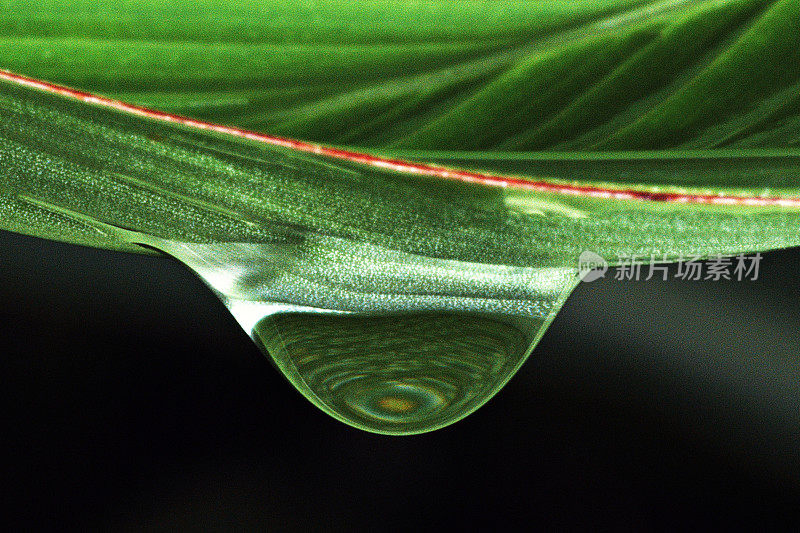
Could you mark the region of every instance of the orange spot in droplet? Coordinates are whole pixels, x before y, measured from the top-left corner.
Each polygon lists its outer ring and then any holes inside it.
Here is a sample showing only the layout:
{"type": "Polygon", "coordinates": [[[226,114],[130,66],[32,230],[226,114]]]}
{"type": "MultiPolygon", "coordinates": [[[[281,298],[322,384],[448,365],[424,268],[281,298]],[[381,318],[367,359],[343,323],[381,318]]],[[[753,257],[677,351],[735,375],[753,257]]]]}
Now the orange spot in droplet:
{"type": "Polygon", "coordinates": [[[393,396],[385,397],[379,400],[378,404],[380,408],[386,411],[397,412],[404,412],[409,411],[416,406],[416,402],[411,401],[404,398],[393,396]]]}

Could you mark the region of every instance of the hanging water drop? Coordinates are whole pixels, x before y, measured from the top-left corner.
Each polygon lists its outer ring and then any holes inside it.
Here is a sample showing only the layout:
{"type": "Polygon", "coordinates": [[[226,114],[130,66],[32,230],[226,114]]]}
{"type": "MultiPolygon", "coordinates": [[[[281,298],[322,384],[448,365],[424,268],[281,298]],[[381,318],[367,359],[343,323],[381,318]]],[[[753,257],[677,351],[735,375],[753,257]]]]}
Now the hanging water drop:
{"type": "Polygon", "coordinates": [[[484,403],[512,376],[527,354],[540,322],[519,320],[516,324],[500,317],[451,312],[378,315],[310,313],[287,313],[267,317],[256,325],[253,336],[293,384],[317,406],[337,418],[357,427],[377,432],[406,434],[432,430],[458,420],[484,403]]]}
{"type": "Polygon", "coordinates": [[[293,385],[316,406],[337,419],[358,428],[383,434],[410,434],[430,431],[451,424],[475,410],[497,393],[523,363],[578,278],[573,268],[536,268],[474,263],[417,256],[368,244],[308,234],[302,239],[271,244],[234,243],[212,244],[182,243],[150,239],[150,244],[177,258],[192,269],[214,290],[249,335],[293,385]]]}

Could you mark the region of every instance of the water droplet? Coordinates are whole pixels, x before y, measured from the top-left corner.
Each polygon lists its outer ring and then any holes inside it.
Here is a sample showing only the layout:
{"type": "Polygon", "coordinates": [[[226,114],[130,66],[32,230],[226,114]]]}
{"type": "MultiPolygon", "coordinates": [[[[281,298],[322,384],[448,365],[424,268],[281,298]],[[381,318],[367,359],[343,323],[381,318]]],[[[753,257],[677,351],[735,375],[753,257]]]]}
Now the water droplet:
{"type": "Polygon", "coordinates": [[[300,238],[277,239],[275,243],[183,243],[150,238],[146,243],[174,256],[193,270],[214,290],[249,335],[299,391],[323,411],[348,424],[369,431],[387,434],[412,434],[434,430],[454,422],[474,411],[500,390],[522,364],[572,288],[577,284],[577,269],[570,267],[525,267],[422,256],[367,243],[307,233],[300,238]]]}
{"type": "Polygon", "coordinates": [[[269,316],[255,326],[254,337],[293,384],[318,407],[344,422],[369,431],[404,434],[427,431],[450,424],[473,411],[491,397],[512,375],[525,358],[532,343],[531,334],[536,332],[541,323],[512,323],[500,317],[450,313],[425,313],[378,315],[307,313],[288,313],[269,316]]]}

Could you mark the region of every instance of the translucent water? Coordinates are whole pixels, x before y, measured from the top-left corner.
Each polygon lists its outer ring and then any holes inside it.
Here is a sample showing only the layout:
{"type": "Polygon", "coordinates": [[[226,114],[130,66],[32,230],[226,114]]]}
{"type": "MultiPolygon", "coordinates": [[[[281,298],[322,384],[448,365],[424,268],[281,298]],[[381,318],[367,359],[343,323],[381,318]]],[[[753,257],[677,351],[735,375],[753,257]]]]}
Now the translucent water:
{"type": "Polygon", "coordinates": [[[175,257],[195,271],[219,296],[249,335],[299,391],[322,410],[344,422],[367,431],[391,434],[419,433],[443,427],[468,415],[496,394],[522,364],[577,280],[575,269],[519,267],[430,258],[329,237],[307,235],[302,239],[269,244],[201,244],[151,240],[149,244],[175,257]]]}
{"type": "Polygon", "coordinates": [[[430,430],[451,423],[476,409],[497,391],[513,374],[525,357],[532,342],[531,334],[539,328],[534,322],[516,324],[499,317],[449,313],[427,313],[379,315],[361,314],[334,315],[321,313],[286,313],[267,317],[256,325],[253,336],[295,386],[324,411],[348,423],[368,430],[392,433],[410,433],[430,430]]]}

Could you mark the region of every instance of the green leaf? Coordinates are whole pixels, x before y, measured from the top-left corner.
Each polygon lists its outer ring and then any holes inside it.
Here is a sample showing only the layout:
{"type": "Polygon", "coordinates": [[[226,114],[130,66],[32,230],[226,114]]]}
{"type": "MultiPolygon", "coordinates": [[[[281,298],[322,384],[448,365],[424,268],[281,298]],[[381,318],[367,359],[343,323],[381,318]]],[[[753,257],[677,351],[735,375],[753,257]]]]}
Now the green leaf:
{"type": "MultiPolygon", "coordinates": [[[[77,0],[49,0],[1,12],[0,33],[10,46],[0,48],[0,66],[197,117],[262,127],[269,132],[361,146],[380,145],[376,153],[525,178],[678,193],[752,197],[797,195],[796,98],[800,72],[796,2],[742,0],[670,1],[512,2],[476,1],[465,4],[430,0],[421,3],[323,1],[313,6],[302,2],[194,5],[111,2],[102,6],[77,0]],[[553,149],[669,147],[678,145],[692,148],[654,153],[548,153],[553,149]],[[536,147],[538,152],[502,152],[511,148],[536,147]],[[447,152],[420,151],[431,147],[451,149],[447,152]],[[494,151],[465,152],[470,147],[494,151]]],[[[437,198],[402,198],[408,187],[398,194],[397,175],[345,162],[110,112],[6,83],[2,87],[5,228],[82,243],[135,249],[54,210],[59,207],[103,223],[170,238],[204,241],[264,239],[257,221],[275,218],[335,235],[386,242],[425,253],[450,247],[446,220],[464,220],[464,214],[447,214],[446,204],[457,197],[463,211],[485,208],[547,213],[547,223],[525,231],[553,256],[590,248],[608,254],[649,251],[707,253],[781,247],[795,244],[792,209],[755,209],[656,202],[618,202],[513,188],[493,188],[436,183],[437,198]],[[625,233],[641,225],[663,228],[635,238],[625,233]],[[433,244],[413,242],[424,225],[433,244]],[[409,220],[408,204],[418,211],[409,220]]],[[[503,239],[495,228],[480,237],[493,253],[522,257],[530,246],[503,239]]]]}
{"type": "Polygon", "coordinates": [[[800,244],[800,116],[796,89],[800,83],[800,8],[795,0],[516,2],[499,1],[398,3],[383,0],[262,3],[201,6],[107,2],[62,1],[4,10],[0,16],[0,65],[23,75],[0,72],[0,228],[73,243],[139,252],[158,250],[178,258],[214,288],[240,323],[303,394],[329,414],[364,429],[387,433],[425,432],[458,420],[488,400],[517,371],[577,281],[578,256],[589,250],[613,264],[631,258],[662,261],[775,249],[800,244]],[[40,77],[194,118],[188,119],[49,84],[26,76],[40,77]],[[323,145],[278,137],[273,134],[323,141],[323,145]]]}
{"type": "Polygon", "coordinates": [[[800,123],[797,119],[800,75],[800,7],[793,0],[594,0],[577,3],[565,0],[527,2],[486,0],[459,2],[432,0],[413,2],[322,0],[318,2],[217,2],[199,7],[189,2],[170,3],[50,0],[15,4],[0,14],[0,65],[13,71],[100,93],[148,107],[272,133],[330,143],[363,146],[451,150],[603,150],[798,146],[800,123]]]}
{"type": "Polygon", "coordinates": [[[197,242],[239,241],[268,243],[275,238],[265,225],[276,223],[347,239],[370,242],[417,254],[518,264],[568,264],[585,248],[610,256],[626,253],[707,254],[774,248],[796,244],[797,185],[792,181],[799,154],[793,150],[776,153],[677,154],[541,156],[520,154],[492,158],[482,154],[414,154],[419,159],[530,177],[509,186],[486,185],[489,175],[467,184],[464,179],[443,179],[437,172],[409,173],[382,169],[380,161],[361,165],[349,155],[331,157],[257,140],[211,132],[86,103],[8,81],[0,83],[0,162],[3,168],[3,228],[74,242],[132,250],[136,249],[108,228],[117,227],[166,239],[197,242]],[[764,206],[706,204],[718,194],[737,204],[748,204],[735,198],[763,199],[764,206]],[[631,200],[603,199],[609,188],[645,193],[631,200]],[[682,195],[685,201],[652,201],[647,194],[670,192],[682,195]],[[634,188],[618,184],[588,183],[586,176],[609,182],[636,181],[634,188]],[[545,177],[545,188],[526,187],[545,177]],[[557,192],[563,184],[572,187],[570,195],[557,192]],[[574,193],[587,186],[598,194],[574,193]],[[651,184],[638,185],[646,176],[651,184]]]}

